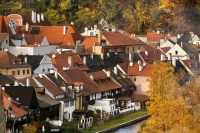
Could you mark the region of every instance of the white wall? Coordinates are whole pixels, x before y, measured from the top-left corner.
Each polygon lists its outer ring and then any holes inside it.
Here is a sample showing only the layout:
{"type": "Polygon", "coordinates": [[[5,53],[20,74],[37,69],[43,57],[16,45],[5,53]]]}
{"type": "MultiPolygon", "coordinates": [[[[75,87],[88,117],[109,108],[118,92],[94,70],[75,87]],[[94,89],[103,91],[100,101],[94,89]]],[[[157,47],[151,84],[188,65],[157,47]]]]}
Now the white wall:
{"type": "Polygon", "coordinates": [[[174,58],[175,57],[176,57],[180,59],[185,60],[185,56],[187,53],[182,49],[184,48],[182,48],[177,44],[173,46],[166,54],[167,56],[170,52],[174,58]],[[176,56],[175,51],[178,51],[178,53],[176,56]]]}
{"type": "Polygon", "coordinates": [[[3,42],[2,42],[0,46],[1,46],[1,50],[3,48],[4,49],[5,48],[9,48],[9,35],[7,35],[3,42]],[[7,44],[6,42],[7,39],[7,44]]]}
{"type": "Polygon", "coordinates": [[[75,111],[75,101],[73,99],[74,105],[72,106],[70,105],[71,103],[71,101],[69,102],[69,107],[65,107],[64,105],[64,114],[68,116],[65,117],[69,119],[69,112],[70,114],[70,119],[73,119],[73,114],[72,116],[74,109],[75,111]]]}
{"type": "Polygon", "coordinates": [[[175,45],[169,41],[167,41],[160,45],[161,48],[166,47],[173,47],[175,45]]]}
{"type": "Polygon", "coordinates": [[[25,54],[32,55],[39,55],[37,54],[42,55],[49,54],[54,52],[55,54],[56,52],[56,46],[52,45],[48,45],[50,46],[46,46],[32,47],[21,47],[9,46],[9,52],[16,56],[21,55],[19,54],[27,55],[25,54]]]}

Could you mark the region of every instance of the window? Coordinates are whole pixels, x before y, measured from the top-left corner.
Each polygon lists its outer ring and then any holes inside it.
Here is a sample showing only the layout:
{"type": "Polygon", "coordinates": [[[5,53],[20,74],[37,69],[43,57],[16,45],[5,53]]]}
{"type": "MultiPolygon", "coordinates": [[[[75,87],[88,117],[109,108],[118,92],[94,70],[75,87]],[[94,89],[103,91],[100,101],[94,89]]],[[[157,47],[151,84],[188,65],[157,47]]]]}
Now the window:
{"type": "Polygon", "coordinates": [[[178,53],[178,51],[175,51],[176,56],[178,53]]]}
{"type": "Polygon", "coordinates": [[[134,52],[134,46],[132,49],[132,52],[134,52]]]}
{"type": "Polygon", "coordinates": [[[137,48],[140,50],[140,47],[137,48]]]}
{"type": "Polygon", "coordinates": [[[15,71],[12,71],[12,75],[15,75],[15,71]]]}
{"type": "Polygon", "coordinates": [[[23,70],[23,74],[25,74],[25,70],[23,70]]]}
{"type": "Polygon", "coordinates": [[[20,70],[18,70],[18,75],[20,75],[20,70]]]}
{"type": "Polygon", "coordinates": [[[69,101],[68,101],[66,102],[65,103],[65,107],[69,107],[69,101]]]}
{"type": "Polygon", "coordinates": [[[129,46],[127,49],[127,52],[129,52],[129,46]]]}
{"type": "Polygon", "coordinates": [[[70,106],[74,106],[74,101],[70,101],[70,106]]]}
{"type": "Polygon", "coordinates": [[[42,72],[45,72],[45,69],[42,69],[42,72]]]}
{"type": "Polygon", "coordinates": [[[48,68],[48,72],[50,72],[50,68],[48,68]]]}
{"type": "Polygon", "coordinates": [[[27,74],[29,74],[29,70],[27,70],[27,74]]]}
{"type": "Polygon", "coordinates": [[[134,81],[136,81],[136,77],[134,77],[134,81]]]}
{"type": "Polygon", "coordinates": [[[6,40],[6,45],[8,42],[8,40],[6,40]]]}

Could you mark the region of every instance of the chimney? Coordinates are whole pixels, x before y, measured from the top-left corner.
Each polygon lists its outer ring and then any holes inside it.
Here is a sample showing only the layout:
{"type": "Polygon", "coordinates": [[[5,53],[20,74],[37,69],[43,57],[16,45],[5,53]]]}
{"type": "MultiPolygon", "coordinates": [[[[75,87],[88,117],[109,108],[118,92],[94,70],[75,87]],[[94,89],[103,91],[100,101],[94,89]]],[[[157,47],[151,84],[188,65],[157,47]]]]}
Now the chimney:
{"type": "Polygon", "coordinates": [[[67,67],[63,66],[63,70],[67,70],[67,67]]]}
{"type": "Polygon", "coordinates": [[[146,62],[144,60],[143,65],[144,66],[146,66],[146,62]]]}
{"type": "Polygon", "coordinates": [[[171,53],[168,53],[168,60],[172,60],[172,56],[171,53]]]}
{"type": "Polygon", "coordinates": [[[30,78],[26,78],[26,86],[30,86],[30,78]]]}
{"type": "Polygon", "coordinates": [[[38,12],[37,16],[37,20],[39,24],[40,22],[40,14],[38,12]]]}
{"type": "Polygon", "coordinates": [[[42,78],[43,76],[43,74],[41,73],[39,73],[39,77],[42,78]]]}
{"type": "Polygon", "coordinates": [[[181,48],[183,48],[183,42],[181,42],[181,48]]]}
{"type": "Polygon", "coordinates": [[[28,34],[29,25],[30,24],[26,23],[26,27],[25,30],[27,33],[28,34]]]}
{"type": "Polygon", "coordinates": [[[94,80],[94,76],[92,75],[90,75],[90,79],[93,80],[94,80]]]}
{"type": "Polygon", "coordinates": [[[35,23],[34,19],[35,17],[34,16],[35,14],[33,10],[32,13],[31,18],[33,23],[35,23]]]}
{"type": "Polygon", "coordinates": [[[188,60],[188,56],[189,55],[185,54],[185,60],[188,60]]]}
{"type": "Polygon", "coordinates": [[[52,67],[50,70],[50,73],[54,73],[54,69],[52,67]]]}
{"type": "Polygon", "coordinates": [[[98,31],[98,41],[101,45],[102,32],[99,28],[97,31],[98,31]]]}
{"type": "Polygon", "coordinates": [[[140,63],[139,66],[139,71],[142,71],[143,67],[140,63]]]}
{"type": "Polygon", "coordinates": [[[58,79],[58,71],[56,70],[55,69],[54,74],[56,79],[58,79]]]}
{"type": "Polygon", "coordinates": [[[130,62],[133,61],[133,53],[129,53],[129,60],[130,62]]]}
{"type": "Polygon", "coordinates": [[[175,68],[176,66],[176,58],[172,58],[172,64],[175,68]]]}
{"type": "Polygon", "coordinates": [[[159,29],[158,31],[157,29],[157,35],[161,34],[160,33],[159,29]]]}
{"type": "Polygon", "coordinates": [[[88,34],[88,29],[89,28],[85,27],[85,32],[87,36],[88,34]]]}
{"type": "Polygon", "coordinates": [[[19,86],[19,82],[17,80],[14,82],[14,86],[19,86]]]}
{"type": "Polygon", "coordinates": [[[165,56],[162,52],[161,55],[161,59],[159,60],[164,61],[165,60],[165,56]]]}
{"type": "Polygon", "coordinates": [[[86,63],[86,60],[87,59],[86,56],[83,56],[83,62],[86,66],[87,61],[86,63]]]}
{"type": "Polygon", "coordinates": [[[4,51],[8,51],[8,48],[4,48],[4,51]]]}
{"type": "Polygon", "coordinates": [[[68,63],[70,67],[73,67],[73,63],[72,56],[68,56],[68,63]]]}
{"type": "Polygon", "coordinates": [[[104,55],[105,54],[101,53],[101,59],[104,60],[104,55]]]}
{"type": "Polygon", "coordinates": [[[141,64],[141,60],[138,60],[138,64],[141,64]]]}
{"type": "Polygon", "coordinates": [[[24,61],[25,62],[27,63],[27,56],[25,54],[24,61]]]}
{"type": "Polygon", "coordinates": [[[40,16],[41,16],[41,21],[44,21],[44,14],[42,12],[40,16]]]}
{"type": "Polygon", "coordinates": [[[129,64],[130,67],[134,66],[133,65],[133,61],[130,61],[129,64]]]}
{"type": "Polygon", "coordinates": [[[91,57],[93,60],[94,55],[95,54],[91,53],[91,57]]]}
{"type": "Polygon", "coordinates": [[[107,56],[110,57],[110,53],[107,53],[107,56]]]}
{"type": "Polygon", "coordinates": [[[107,72],[106,70],[107,77],[110,77],[111,75],[111,73],[109,69],[107,72]]]}
{"type": "Polygon", "coordinates": [[[25,36],[25,34],[22,34],[22,38],[26,37],[25,36]]]}
{"type": "Polygon", "coordinates": [[[63,36],[67,35],[66,34],[66,26],[63,26],[63,36]]]}
{"type": "Polygon", "coordinates": [[[117,76],[118,73],[118,69],[115,65],[114,70],[114,72],[117,76]]]}
{"type": "Polygon", "coordinates": [[[34,22],[35,24],[37,20],[37,16],[35,11],[34,13],[34,22]]]}
{"type": "Polygon", "coordinates": [[[52,58],[55,58],[56,56],[56,54],[54,52],[52,55],[52,58]]]}
{"type": "Polygon", "coordinates": [[[58,54],[60,54],[62,50],[60,49],[62,48],[58,48],[56,49],[58,54]]]}
{"type": "Polygon", "coordinates": [[[145,51],[145,55],[148,56],[148,51],[145,51]]]}
{"type": "Polygon", "coordinates": [[[74,25],[74,22],[72,20],[71,25],[74,25]]]}

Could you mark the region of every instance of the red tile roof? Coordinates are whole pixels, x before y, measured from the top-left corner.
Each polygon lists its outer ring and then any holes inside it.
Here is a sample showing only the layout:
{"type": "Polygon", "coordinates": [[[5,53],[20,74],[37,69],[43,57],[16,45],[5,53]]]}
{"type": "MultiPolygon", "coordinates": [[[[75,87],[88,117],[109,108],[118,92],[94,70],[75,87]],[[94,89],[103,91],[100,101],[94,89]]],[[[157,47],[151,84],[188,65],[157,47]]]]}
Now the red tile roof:
{"type": "MultiPolygon", "coordinates": [[[[76,67],[80,69],[81,70],[89,70],[88,68],[83,62],[80,57],[76,54],[65,53],[63,54],[56,54],[56,57],[51,59],[52,63],[58,70],[62,70],[64,66],[65,67],[69,67],[70,65],[68,63],[68,57],[70,56],[72,57],[73,67],[76,67]]],[[[47,55],[51,58],[51,54],[47,55]]]]}
{"type": "Polygon", "coordinates": [[[143,45],[144,43],[140,41],[135,41],[135,40],[128,37],[118,32],[112,32],[102,31],[102,35],[105,37],[109,44],[111,44],[113,46],[120,46],[135,45],[141,45],[141,44],[143,45]]]}
{"type": "Polygon", "coordinates": [[[94,47],[95,42],[98,42],[98,38],[85,38],[83,42],[81,43],[85,44],[85,50],[89,52],[93,52],[92,49],[93,45],[94,47]]]}
{"type": "Polygon", "coordinates": [[[38,75],[38,77],[33,77],[45,88],[54,96],[65,94],[65,92],[60,88],[53,83],[44,75],[43,75],[41,79],[38,75]]]}
{"type": "Polygon", "coordinates": [[[143,58],[145,62],[152,63],[155,61],[160,61],[161,54],[162,52],[160,50],[156,49],[153,51],[148,51],[148,55],[145,54],[145,51],[141,51],[140,54],[142,58],[143,58]]]}
{"type": "Polygon", "coordinates": [[[105,91],[116,89],[121,88],[121,86],[113,81],[112,81],[110,77],[108,77],[106,73],[103,71],[99,71],[95,72],[87,73],[86,75],[91,81],[92,82],[97,85],[102,92],[105,91]],[[91,76],[95,77],[94,78],[94,80],[91,79],[91,76]]]}
{"type": "Polygon", "coordinates": [[[77,68],[71,68],[73,69],[66,70],[64,74],[64,72],[59,74],[63,75],[61,76],[65,78],[66,76],[64,75],[67,75],[67,77],[70,77],[73,82],[82,82],[84,84],[84,88],[83,91],[80,92],[83,93],[85,96],[93,94],[100,92],[101,92],[98,87],[98,86],[91,82],[91,80],[87,78],[85,74],[84,74],[77,68]]]}
{"type": "MultiPolygon", "coordinates": [[[[128,74],[138,76],[147,76],[147,77],[151,76],[153,68],[153,64],[146,64],[140,72],[139,70],[139,66],[138,62],[134,62],[132,67],[131,65],[130,67],[129,63],[122,63],[118,65],[128,74]]],[[[143,64],[142,62],[141,65],[143,64]]]]}
{"type": "Polygon", "coordinates": [[[2,69],[6,69],[6,68],[10,69],[15,68],[30,68],[32,67],[28,64],[24,62],[19,58],[18,58],[12,54],[6,51],[0,51],[0,68],[2,69]],[[23,63],[20,63],[21,62],[23,63]]]}
{"type": "MultiPolygon", "coordinates": [[[[43,45],[41,44],[45,36],[43,35],[38,35],[30,34],[26,34],[25,33],[24,38],[26,41],[28,45],[33,45],[38,44],[43,45]]],[[[22,45],[23,45],[23,44],[22,43],[22,45]]]]}
{"type": "Polygon", "coordinates": [[[155,42],[160,43],[160,39],[162,39],[166,37],[161,33],[157,34],[157,32],[147,32],[147,42],[155,42]]]}
{"type": "Polygon", "coordinates": [[[10,97],[7,93],[2,90],[2,92],[4,107],[5,109],[10,111],[13,115],[15,115],[16,118],[18,118],[28,114],[28,112],[26,112],[21,106],[20,108],[20,103],[17,102],[10,97]]]}

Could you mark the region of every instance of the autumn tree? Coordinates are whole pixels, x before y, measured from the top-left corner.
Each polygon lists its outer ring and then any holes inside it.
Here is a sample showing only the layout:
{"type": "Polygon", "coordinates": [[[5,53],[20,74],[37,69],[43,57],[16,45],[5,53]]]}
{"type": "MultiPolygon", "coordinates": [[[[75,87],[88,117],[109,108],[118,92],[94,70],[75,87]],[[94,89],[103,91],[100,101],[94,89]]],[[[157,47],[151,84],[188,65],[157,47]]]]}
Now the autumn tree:
{"type": "Polygon", "coordinates": [[[148,113],[150,117],[147,121],[145,126],[142,130],[143,133],[157,133],[172,132],[170,133],[185,132],[185,130],[187,130],[192,129],[193,125],[192,126],[193,121],[192,116],[189,112],[189,109],[185,102],[184,98],[182,97],[182,93],[180,93],[180,77],[182,78],[181,74],[177,74],[180,76],[176,76],[174,68],[171,64],[171,62],[158,62],[154,65],[152,74],[149,80],[150,84],[150,92],[149,90],[150,96],[150,100],[147,104],[148,113]]]}

